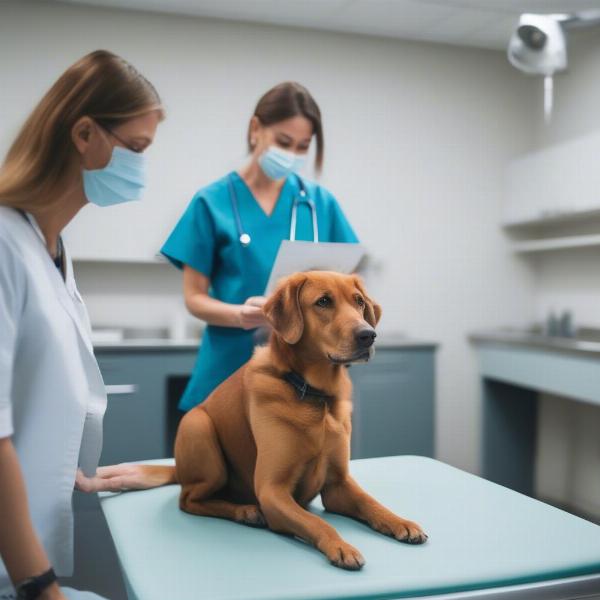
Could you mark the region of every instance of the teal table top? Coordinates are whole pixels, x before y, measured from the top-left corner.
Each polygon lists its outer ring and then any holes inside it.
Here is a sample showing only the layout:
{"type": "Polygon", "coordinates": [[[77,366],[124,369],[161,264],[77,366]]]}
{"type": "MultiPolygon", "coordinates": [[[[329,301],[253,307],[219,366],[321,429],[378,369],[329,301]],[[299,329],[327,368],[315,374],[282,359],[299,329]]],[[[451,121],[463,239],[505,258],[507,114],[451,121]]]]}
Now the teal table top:
{"type": "MultiPolygon", "coordinates": [[[[413,456],[403,456],[351,461],[351,471],[356,480],[373,496],[401,516],[420,522],[430,538],[423,546],[406,545],[386,537],[353,520],[324,512],[319,501],[315,501],[311,509],[332,524],[346,541],[360,549],[367,563],[359,572],[344,571],[330,565],[321,553],[296,539],[218,519],[194,516],[181,512],[178,507],[179,486],[102,496],[102,506],[133,598],[141,600],[187,599],[210,600],[265,600],[394,599],[523,584],[600,573],[600,527],[555,508],[432,459],[413,456]]],[[[147,461],[164,464],[171,461],[147,461]]]]}

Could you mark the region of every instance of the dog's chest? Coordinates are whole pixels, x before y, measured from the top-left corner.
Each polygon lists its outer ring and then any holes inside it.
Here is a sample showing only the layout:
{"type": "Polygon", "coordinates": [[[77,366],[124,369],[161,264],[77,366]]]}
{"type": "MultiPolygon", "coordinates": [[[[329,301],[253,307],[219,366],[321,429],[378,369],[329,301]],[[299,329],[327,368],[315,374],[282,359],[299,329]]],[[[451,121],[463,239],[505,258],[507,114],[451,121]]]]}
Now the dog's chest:
{"type": "Polygon", "coordinates": [[[311,431],[311,437],[316,451],[307,462],[302,475],[295,489],[294,496],[297,502],[302,505],[306,505],[319,494],[326,482],[328,470],[333,461],[348,459],[344,456],[347,446],[347,440],[349,433],[347,426],[329,414],[324,419],[323,427],[319,430],[311,431]]]}

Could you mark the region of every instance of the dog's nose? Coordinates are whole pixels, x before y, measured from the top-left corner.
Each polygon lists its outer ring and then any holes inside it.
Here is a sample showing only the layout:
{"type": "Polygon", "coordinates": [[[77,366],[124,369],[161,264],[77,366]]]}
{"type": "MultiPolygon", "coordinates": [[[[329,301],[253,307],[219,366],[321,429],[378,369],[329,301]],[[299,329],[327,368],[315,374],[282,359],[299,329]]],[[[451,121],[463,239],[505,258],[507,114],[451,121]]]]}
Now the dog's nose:
{"type": "Polygon", "coordinates": [[[362,328],[355,333],[355,337],[357,344],[359,348],[368,348],[373,345],[374,341],[376,337],[376,332],[371,328],[362,328]]]}

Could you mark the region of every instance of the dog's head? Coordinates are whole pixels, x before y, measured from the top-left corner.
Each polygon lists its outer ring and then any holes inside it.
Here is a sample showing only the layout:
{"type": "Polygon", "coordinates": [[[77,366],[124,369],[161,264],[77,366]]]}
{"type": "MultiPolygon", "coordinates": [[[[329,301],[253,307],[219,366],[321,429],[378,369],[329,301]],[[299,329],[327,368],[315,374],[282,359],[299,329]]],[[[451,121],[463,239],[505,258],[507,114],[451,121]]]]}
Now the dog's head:
{"type": "Polygon", "coordinates": [[[371,356],[376,335],[375,327],[381,317],[381,307],[367,295],[362,281],[358,276],[322,271],[312,271],[292,275],[283,279],[264,306],[264,312],[276,333],[289,345],[296,345],[315,359],[326,359],[333,363],[344,364],[368,360],[371,356]]]}

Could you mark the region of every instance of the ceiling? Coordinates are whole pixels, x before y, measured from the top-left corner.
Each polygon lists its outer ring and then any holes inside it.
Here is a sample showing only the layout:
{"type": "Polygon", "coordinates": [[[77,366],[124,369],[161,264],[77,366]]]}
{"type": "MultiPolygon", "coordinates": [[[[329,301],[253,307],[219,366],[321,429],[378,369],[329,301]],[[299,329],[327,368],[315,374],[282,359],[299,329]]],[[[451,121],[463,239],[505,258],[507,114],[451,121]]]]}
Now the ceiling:
{"type": "Polygon", "coordinates": [[[380,36],[504,50],[520,14],[524,12],[544,13],[571,12],[600,8],[600,0],[66,0],[71,3],[156,12],[300,27],[332,31],[357,33],[380,36]]]}

